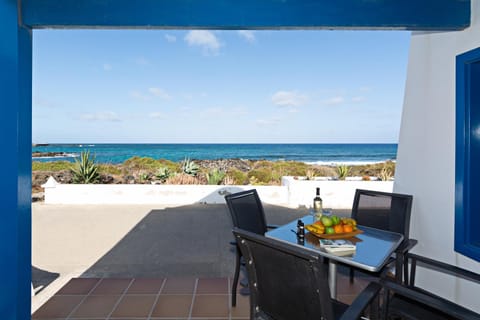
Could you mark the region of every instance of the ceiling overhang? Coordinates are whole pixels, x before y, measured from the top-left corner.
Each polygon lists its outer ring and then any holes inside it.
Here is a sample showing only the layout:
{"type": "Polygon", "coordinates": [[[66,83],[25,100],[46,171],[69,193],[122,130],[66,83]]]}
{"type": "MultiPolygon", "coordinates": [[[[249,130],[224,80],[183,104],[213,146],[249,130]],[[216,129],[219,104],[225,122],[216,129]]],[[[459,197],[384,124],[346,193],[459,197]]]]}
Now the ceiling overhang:
{"type": "Polygon", "coordinates": [[[33,28],[155,28],[194,29],[198,28],[213,29],[388,29],[411,30],[461,30],[470,26],[470,0],[310,0],[135,0],[18,0],[23,24],[33,28]]]}

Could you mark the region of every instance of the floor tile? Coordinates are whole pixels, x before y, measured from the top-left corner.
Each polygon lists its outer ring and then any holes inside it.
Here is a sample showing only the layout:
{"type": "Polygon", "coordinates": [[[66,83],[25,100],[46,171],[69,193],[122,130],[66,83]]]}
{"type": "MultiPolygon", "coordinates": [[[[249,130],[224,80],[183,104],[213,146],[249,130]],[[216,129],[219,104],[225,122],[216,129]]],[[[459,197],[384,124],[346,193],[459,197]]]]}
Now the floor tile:
{"type": "Polygon", "coordinates": [[[153,279],[145,278],[136,278],[133,282],[128,289],[126,294],[155,294],[159,293],[164,281],[164,279],[158,278],[151,278],[153,279]]]}
{"type": "Polygon", "coordinates": [[[43,305],[32,315],[32,319],[44,319],[57,318],[67,317],[70,313],[82,300],[85,296],[75,295],[70,296],[54,296],[50,299],[43,305]]]}
{"type": "Polygon", "coordinates": [[[106,295],[110,294],[117,295],[122,294],[128,286],[132,280],[133,279],[125,279],[109,278],[105,278],[101,280],[101,281],[97,286],[92,292],[91,295],[106,295]]]}
{"type": "Polygon", "coordinates": [[[111,316],[112,317],[148,317],[151,311],[156,299],[156,295],[124,295],[121,299],[111,316]]]}
{"type": "Polygon", "coordinates": [[[192,318],[197,317],[207,318],[210,317],[228,317],[229,311],[229,295],[196,295],[194,301],[192,312],[192,318]]]}
{"type": "Polygon", "coordinates": [[[229,293],[228,284],[228,279],[226,278],[200,278],[202,279],[198,279],[197,285],[196,294],[227,294],[229,293]]]}
{"type": "Polygon", "coordinates": [[[87,295],[94,287],[100,280],[99,278],[73,278],[63,287],[55,294],[60,295],[87,295]]]}
{"type": "Polygon", "coordinates": [[[151,316],[154,317],[188,317],[192,301],[192,295],[172,295],[160,294],[151,316]]]}
{"type": "Polygon", "coordinates": [[[250,301],[248,296],[244,296],[238,295],[237,298],[236,307],[231,307],[231,317],[234,318],[249,318],[250,312],[250,308],[249,310],[250,305],[250,301]]]}
{"type": "Polygon", "coordinates": [[[116,295],[99,295],[95,296],[88,296],[80,305],[75,311],[71,317],[72,319],[79,318],[85,318],[106,317],[112,312],[120,296],[116,295]]]}
{"type": "Polygon", "coordinates": [[[196,279],[194,278],[167,278],[161,293],[164,294],[193,294],[194,289],[195,287],[196,279]]]}

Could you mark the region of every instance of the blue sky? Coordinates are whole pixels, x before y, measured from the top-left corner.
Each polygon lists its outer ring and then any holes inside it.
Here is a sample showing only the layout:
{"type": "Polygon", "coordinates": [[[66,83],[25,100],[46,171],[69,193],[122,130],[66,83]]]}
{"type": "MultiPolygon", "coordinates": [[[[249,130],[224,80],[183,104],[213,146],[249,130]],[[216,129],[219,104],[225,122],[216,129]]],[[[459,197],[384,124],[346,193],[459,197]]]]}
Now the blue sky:
{"type": "Polygon", "coordinates": [[[235,143],[397,143],[400,124],[410,37],[410,32],[390,31],[245,31],[155,30],[35,30],[33,46],[33,143],[44,143],[235,143]]]}

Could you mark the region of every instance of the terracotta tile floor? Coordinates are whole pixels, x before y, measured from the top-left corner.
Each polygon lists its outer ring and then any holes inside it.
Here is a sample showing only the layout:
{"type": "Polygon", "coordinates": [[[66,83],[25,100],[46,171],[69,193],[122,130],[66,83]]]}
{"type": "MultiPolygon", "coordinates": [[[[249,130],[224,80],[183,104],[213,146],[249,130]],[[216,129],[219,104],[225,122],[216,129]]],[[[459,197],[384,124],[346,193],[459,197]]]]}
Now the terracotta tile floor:
{"type": "MultiPolygon", "coordinates": [[[[231,279],[225,278],[209,278],[123,279],[105,278],[101,279],[85,278],[75,278],[70,281],[32,315],[32,319],[54,320],[73,319],[97,320],[104,319],[120,320],[169,319],[249,319],[249,297],[237,295],[237,307],[230,307],[230,291],[231,279]]],[[[338,299],[347,303],[351,302],[357,293],[363,289],[368,282],[358,278],[351,286],[347,277],[339,274],[338,279],[338,299]]]]}

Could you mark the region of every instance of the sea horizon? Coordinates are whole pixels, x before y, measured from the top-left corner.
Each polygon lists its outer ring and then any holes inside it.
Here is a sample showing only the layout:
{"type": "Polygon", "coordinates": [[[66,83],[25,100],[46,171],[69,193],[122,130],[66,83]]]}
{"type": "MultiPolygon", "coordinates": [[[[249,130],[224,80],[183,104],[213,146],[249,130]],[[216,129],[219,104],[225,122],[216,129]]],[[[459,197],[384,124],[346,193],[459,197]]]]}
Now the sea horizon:
{"type": "Polygon", "coordinates": [[[62,155],[35,157],[32,161],[72,161],[79,156],[82,151],[89,150],[94,155],[97,162],[119,164],[132,157],[148,157],[156,159],[164,159],[177,162],[187,158],[198,160],[236,159],[280,161],[297,161],[310,164],[331,165],[342,164],[355,165],[377,163],[388,161],[395,161],[398,144],[394,143],[89,143],[57,143],[33,144],[32,152],[51,153],[63,153],[62,155]]]}

